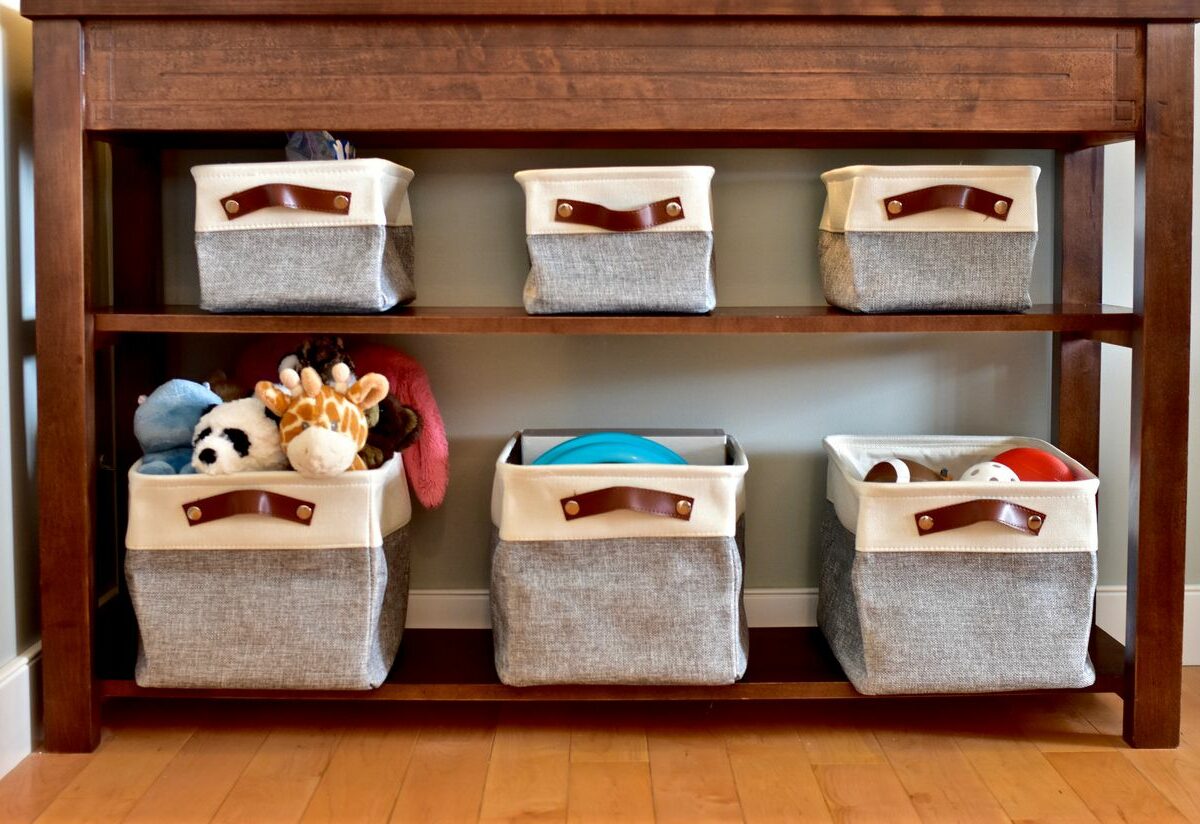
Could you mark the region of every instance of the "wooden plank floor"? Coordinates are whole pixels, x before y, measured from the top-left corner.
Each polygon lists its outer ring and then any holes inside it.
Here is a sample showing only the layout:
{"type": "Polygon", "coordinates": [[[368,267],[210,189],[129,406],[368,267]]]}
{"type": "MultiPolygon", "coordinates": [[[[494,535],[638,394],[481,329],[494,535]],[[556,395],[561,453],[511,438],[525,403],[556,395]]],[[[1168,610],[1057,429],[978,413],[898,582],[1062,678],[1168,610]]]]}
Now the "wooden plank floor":
{"type": "Polygon", "coordinates": [[[1121,701],[1109,694],[936,700],[714,704],[353,704],[168,701],[115,701],[106,707],[102,744],[93,755],[33,754],[0,782],[0,822],[254,822],[448,822],[472,821],[671,822],[1069,822],[1200,822],[1200,668],[1189,668],[1184,674],[1183,745],[1176,751],[1131,750],[1120,740],[1121,701]]]}

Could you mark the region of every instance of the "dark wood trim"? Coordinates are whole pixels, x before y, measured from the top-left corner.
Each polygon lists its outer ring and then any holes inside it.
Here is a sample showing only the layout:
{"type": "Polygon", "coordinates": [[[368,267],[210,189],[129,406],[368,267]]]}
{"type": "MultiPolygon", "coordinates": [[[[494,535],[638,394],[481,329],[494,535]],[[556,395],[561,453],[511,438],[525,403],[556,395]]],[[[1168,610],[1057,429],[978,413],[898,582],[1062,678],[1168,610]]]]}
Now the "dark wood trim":
{"type": "Polygon", "coordinates": [[[96,311],[95,322],[97,334],[144,333],[190,333],[225,334],[294,333],[297,329],[330,334],[510,334],[645,335],[956,332],[1068,332],[1082,335],[1101,334],[1119,340],[1131,334],[1139,321],[1129,308],[1100,305],[1068,306],[1039,305],[1022,314],[975,313],[855,314],[824,306],[766,307],[723,307],[707,315],[528,315],[521,307],[412,307],[375,315],[238,315],[207,313],[195,307],[174,307],[148,312],[96,311]]]}
{"type": "MultiPolygon", "coordinates": [[[[1058,220],[1059,232],[1056,298],[1062,303],[1097,304],[1102,302],[1104,148],[1089,148],[1060,154],[1058,160],[1058,220]]],[[[1055,335],[1053,368],[1055,387],[1053,412],[1057,445],[1094,472],[1099,472],[1099,441],[1101,358],[1099,342],[1073,333],[1055,335]]]]}
{"type": "Polygon", "coordinates": [[[1147,36],[1147,122],[1145,138],[1137,145],[1135,269],[1135,309],[1145,321],[1134,337],[1132,376],[1132,426],[1126,655],[1129,684],[1125,705],[1125,739],[1135,747],[1177,747],[1179,740],[1187,491],[1189,353],[1192,234],[1193,76],[1193,25],[1148,25],[1147,36]]]}
{"type": "MultiPolygon", "coordinates": [[[[187,690],[139,688],[127,675],[100,681],[105,698],[133,697],[176,698],[361,700],[376,701],[494,701],[688,700],[697,701],[808,699],[876,699],[853,690],[817,627],[756,628],[750,629],[750,661],[745,677],[736,684],[725,686],[630,686],[564,685],[516,688],[500,684],[494,668],[491,630],[406,629],[401,652],[385,684],[374,691],[187,690]]],[[[1094,629],[1090,652],[1097,671],[1097,683],[1085,689],[1049,692],[1121,692],[1123,657],[1121,645],[1098,628],[1094,629]]]]}
{"type": "Polygon", "coordinates": [[[82,27],[75,20],[38,21],[34,26],[35,104],[34,108],[38,377],[38,464],[45,745],[50,751],[82,751],[94,748],[99,736],[98,703],[93,681],[95,492],[96,463],[94,362],[90,300],[91,221],[90,154],[83,129],[82,27]]]}
{"type": "Polygon", "coordinates": [[[1104,18],[1196,20],[1200,15],[1193,0],[1009,0],[1003,4],[985,0],[955,0],[951,3],[932,3],[927,0],[760,0],[696,0],[685,4],[672,0],[446,0],[341,0],[335,6],[316,0],[191,0],[183,4],[172,0],[22,0],[21,13],[28,17],[187,16],[402,16],[491,15],[550,16],[576,15],[685,16],[868,16],[1016,18],[1104,18]]]}

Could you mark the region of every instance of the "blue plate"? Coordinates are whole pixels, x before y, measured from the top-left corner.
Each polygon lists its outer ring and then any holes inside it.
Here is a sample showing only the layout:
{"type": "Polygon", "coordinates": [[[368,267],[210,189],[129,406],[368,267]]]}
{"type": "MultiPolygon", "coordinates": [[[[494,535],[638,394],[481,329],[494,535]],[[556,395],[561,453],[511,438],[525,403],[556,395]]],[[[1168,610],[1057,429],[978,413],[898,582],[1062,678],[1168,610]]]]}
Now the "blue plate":
{"type": "Polygon", "coordinates": [[[686,461],[672,450],[656,442],[643,437],[619,432],[601,432],[583,435],[564,442],[552,448],[533,461],[532,465],[593,464],[663,464],[686,465],[686,461]]]}

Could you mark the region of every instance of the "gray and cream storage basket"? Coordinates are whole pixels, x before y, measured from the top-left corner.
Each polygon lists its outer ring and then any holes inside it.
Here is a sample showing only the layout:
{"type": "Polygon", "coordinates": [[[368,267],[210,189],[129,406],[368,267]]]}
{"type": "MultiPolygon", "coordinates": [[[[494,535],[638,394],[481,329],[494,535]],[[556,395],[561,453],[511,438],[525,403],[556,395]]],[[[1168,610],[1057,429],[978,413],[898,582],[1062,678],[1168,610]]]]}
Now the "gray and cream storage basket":
{"type": "Polygon", "coordinates": [[[196,187],[195,241],[199,270],[202,309],[217,312],[281,311],[286,312],[378,312],[415,299],[413,233],[408,187],[414,172],[383,159],[348,160],[206,165],[191,168],[196,187]]]}
{"type": "Polygon", "coordinates": [[[817,622],[855,689],[868,694],[973,692],[1084,687],[1096,678],[1088,654],[1096,576],[1097,528],[1095,498],[1099,480],[1083,466],[1049,444],[1033,439],[998,437],[833,437],[827,438],[829,502],[822,523],[823,554],[817,622]],[[1013,447],[1033,447],[1055,454],[1071,468],[1077,480],[1062,482],[987,482],[937,481],[913,483],[866,482],[862,478],[875,463],[894,458],[908,459],[957,477],[967,468],[1013,447]]]}
{"type": "Polygon", "coordinates": [[[713,168],[697,166],[558,169],[521,171],[515,177],[525,191],[527,240],[531,266],[524,290],[524,306],[530,314],[650,312],[671,313],[706,313],[716,306],[713,266],[713,233],[711,191],[713,168]]]}
{"type": "Polygon", "coordinates": [[[404,625],[408,593],[410,499],[400,455],[379,468],[312,481],[293,471],[254,472],[223,476],[139,474],[136,464],[129,475],[130,497],[125,574],[140,632],[135,681],[144,687],[289,689],[368,689],[383,683],[396,654],[404,625]]]}
{"type": "Polygon", "coordinates": [[[1036,190],[1039,168],[1032,166],[851,166],[823,173],[827,195],[820,226],[818,249],[825,299],[832,305],[853,311],[870,312],[949,310],[1023,311],[1029,308],[1031,273],[1038,228],[1036,190]]]}
{"type": "Polygon", "coordinates": [[[745,453],[734,439],[719,435],[643,433],[683,454],[690,465],[606,464],[529,466],[549,446],[567,439],[526,431],[509,440],[497,463],[492,502],[493,533],[491,590],[496,669],[503,683],[518,686],[553,684],[732,684],[746,668],[748,639],[742,598],[745,453]]]}

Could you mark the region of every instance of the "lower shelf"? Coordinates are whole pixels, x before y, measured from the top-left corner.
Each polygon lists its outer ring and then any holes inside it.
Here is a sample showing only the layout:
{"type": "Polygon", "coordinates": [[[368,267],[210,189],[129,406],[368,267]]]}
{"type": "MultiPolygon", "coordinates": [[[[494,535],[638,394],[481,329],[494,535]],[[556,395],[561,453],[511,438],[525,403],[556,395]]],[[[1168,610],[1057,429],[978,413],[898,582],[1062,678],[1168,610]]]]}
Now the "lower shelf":
{"type": "MultiPolygon", "coordinates": [[[[100,694],[107,699],[120,697],[422,701],[483,701],[694,700],[699,701],[870,698],[857,693],[846,679],[818,628],[760,628],[750,630],[750,663],[744,680],[729,686],[613,686],[571,685],[517,688],[499,683],[492,661],[491,630],[406,629],[400,653],[386,683],[376,690],[358,691],[201,690],[140,688],[130,677],[101,679],[100,694]]],[[[1091,640],[1091,656],[1097,671],[1096,683],[1082,692],[1123,692],[1123,646],[1097,627],[1091,640]]]]}

